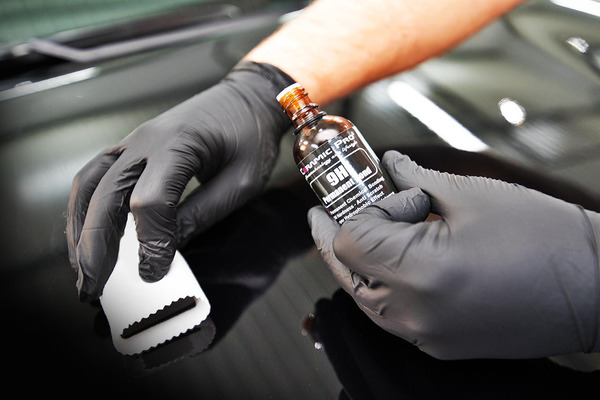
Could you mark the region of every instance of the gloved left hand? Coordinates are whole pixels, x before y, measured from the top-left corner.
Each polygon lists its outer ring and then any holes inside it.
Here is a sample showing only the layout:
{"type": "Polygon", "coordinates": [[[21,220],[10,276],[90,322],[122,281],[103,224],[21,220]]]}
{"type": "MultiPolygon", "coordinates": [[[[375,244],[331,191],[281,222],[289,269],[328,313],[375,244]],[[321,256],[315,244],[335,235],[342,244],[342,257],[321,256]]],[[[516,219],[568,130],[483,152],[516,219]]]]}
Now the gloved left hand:
{"type": "Polygon", "coordinates": [[[276,100],[277,93],[295,81],[272,65],[248,62],[241,62],[220,83],[141,125],[120,142],[92,159],[75,177],[67,210],[67,241],[71,265],[78,273],[77,287],[81,301],[92,301],[99,297],[114,267],[128,211],[134,216],[139,243],[139,274],[145,281],[157,281],[167,273],[176,250],[195,233],[202,231],[234,210],[260,191],[269,177],[277,155],[281,136],[291,124],[276,100]],[[195,175],[202,185],[179,205],[180,198],[187,184],[195,175]]]}
{"type": "Polygon", "coordinates": [[[600,215],[533,190],[496,180],[453,175],[423,168],[397,152],[387,152],[381,160],[400,192],[366,208],[340,226],[321,208],[312,208],[308,215],[313,237],[323,257],[340,284],[374,322],[388,331],[413,343],[429,354],[442,359],[477,358],[529,358],[571,353],[600,351],[600,215]],[[433,221],[424,221],[431,211],[443,218],[433,221]]]}

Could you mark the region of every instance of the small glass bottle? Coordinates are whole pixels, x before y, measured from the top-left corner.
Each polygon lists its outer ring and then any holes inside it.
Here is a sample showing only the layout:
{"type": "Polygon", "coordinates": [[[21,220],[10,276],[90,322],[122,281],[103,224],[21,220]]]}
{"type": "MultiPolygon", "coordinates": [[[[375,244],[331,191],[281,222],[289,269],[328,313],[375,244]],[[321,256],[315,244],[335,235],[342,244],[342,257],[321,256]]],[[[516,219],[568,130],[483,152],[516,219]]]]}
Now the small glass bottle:
{"type": "Polygon", "coordinates": [[[278,94],[277,99],[284,111],[293,122],[296,137],[293,149],[293,155],[298,168],[329,214],[340,224],[367,206],[396,192],[393,183],[381,166],[378,158],[355,126],[348,120],[339,116],[331,116],[320,110],[318,105],[311,102],[304,88],[299,84],[293,84],[278,94]]]}

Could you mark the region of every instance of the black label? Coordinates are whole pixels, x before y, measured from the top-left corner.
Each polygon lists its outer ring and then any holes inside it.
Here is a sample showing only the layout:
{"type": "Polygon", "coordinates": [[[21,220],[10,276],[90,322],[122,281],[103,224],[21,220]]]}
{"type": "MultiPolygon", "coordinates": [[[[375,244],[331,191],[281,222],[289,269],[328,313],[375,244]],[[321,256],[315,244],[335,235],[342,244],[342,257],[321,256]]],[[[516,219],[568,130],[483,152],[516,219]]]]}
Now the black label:
{"type": "Polygon", "coordinates": [[[341,133],[320,146],[298,163],[300,171],[331,216],[340,224],[366,206],[395,193],[395,188],[385,173],[380,167],[379,160],[356,128],[351,128],[341,133]]]}

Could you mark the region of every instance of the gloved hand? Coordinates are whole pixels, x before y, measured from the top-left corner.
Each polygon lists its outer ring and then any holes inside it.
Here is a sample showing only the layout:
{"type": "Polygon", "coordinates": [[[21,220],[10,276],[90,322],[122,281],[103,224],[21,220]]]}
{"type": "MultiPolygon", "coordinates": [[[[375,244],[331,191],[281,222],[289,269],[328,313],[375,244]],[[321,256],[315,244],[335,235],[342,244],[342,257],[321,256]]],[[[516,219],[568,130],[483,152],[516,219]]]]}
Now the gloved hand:
{"type": "Polygon", "coordinates": [[[96,156],[75,177],[68,206],[66,234],[71,265],[78,271],[77,287],[81,301],[92,301],[99,297],[115,264],[119,245],[129,210],[133,214],[136,223],[140,254],[139,273],[145,281],[156,281],[166,274],[177,247],[235,209],[261,190],[269,176],[277,156],[280,136],[291,125],[276,100],[276,95],[294,81],[274,66],[242,61],[220,83],[140,126],[116,145],[96,156]],[[179,204],[182,193],[193,176],[198,178],[200,187],[179,204]]]}
{"type": "Polygon", "coordinates": [[[599,267],[600,215],[524,187],[490,179],[452,175],[422,168],[405,156],[395,152],[387,152],[381,161],[401,192],[366,208],[339,227],[320,207],[309,210],[309,221],[316,244],[337,280],[369,317],[382,328],[411,342],[432,356],[443,359],[480,358],[528,358],[600,350],[600,272],[599,267]],[[432,221],[423,221],[431,211],[443,218],[432,221]]]}

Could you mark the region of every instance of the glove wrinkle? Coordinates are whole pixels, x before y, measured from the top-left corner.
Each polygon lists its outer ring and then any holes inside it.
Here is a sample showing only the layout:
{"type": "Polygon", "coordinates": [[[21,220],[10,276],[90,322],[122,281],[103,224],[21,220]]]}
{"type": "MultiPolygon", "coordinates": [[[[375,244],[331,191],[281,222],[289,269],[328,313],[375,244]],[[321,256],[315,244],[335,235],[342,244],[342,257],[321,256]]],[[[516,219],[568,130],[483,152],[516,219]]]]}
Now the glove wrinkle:
{"type": "Polygon", "coordinates": [[[386,285],[374,279],[366,278],[350,270],[350,278],[353,286],[352,297],[360,300],[360,305],[371,314],[373,314],[372,317],[383,318],[387,307],[387,298],[389,293],[386,285]]]}
{"type": "Polygon", "coordinates": [[[351,271],[350,276],[354,287],[356,290],[359,286],[363,286],[368,289],[375,289],[381,285],[381,283],[373,279],[370,279],[359,274],[354,271],[351,271]]]}
{"type": "MultiPolygon", "coordinates": [[[[585,336],[583,330],[584,330],[582,321],[578,316],[578,314],[569,296],[569,293],[563,282],[559,271],[559,267],[554,259],[549,259],[549,266],[553,273],[562,298],[566,306],[569,311],[569,316],[574,327],[579,344],[580,349],[587,349],[585,336]]],[[[576,266],[571,263],[569,264],[576,269],[576,266]]]]}
{"type": "Polygon", "coordinates": [[[72,192],[76,193],[70,197],[67,209],[67,221],[66,234],[70,264],[75,271],[79,270],[76,249],[78,245],[86,216],[89,203],[96,187],[102,178],[118,158],[121,153],[113,154],[106,152],[102,152],[84,166],[74,177],[72,185],[72,192]]]}
{"type": "Polygon", "coordinates": [[[399,271],[403,268],[403,264],[408,252],[413,246],[416,243],[418,243],[423,240],[426,236],[430,228],[430,223],[420,223],[415,230],[415,232],[411,235],[406,243],[402,248],[398,257],[397,257],[392,270],[395,271],[399,271]]]}
{"type": "MultiPolygon", "coordinates": [[[[599,350],[600,332],[600,247],[600,237],[596,232],[595,226],[592,222],[591,218],[592,212],[586,211],[582,206],[576,206],[583,215],[586,227],[587,227],[587,239],[588,243],[591,248],[591,252],[594,264],[594,275],[593,279],[596,285],[592,310],[594,320],[592,338],[591,343],[584,352],[590,353],[599,350]]],[[[592,215],[598,216],[598,214],[596,213],[592,215]]]]}

